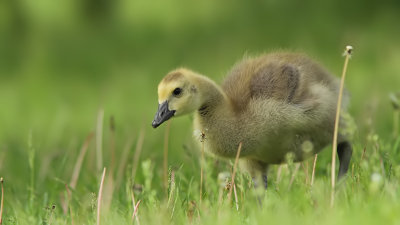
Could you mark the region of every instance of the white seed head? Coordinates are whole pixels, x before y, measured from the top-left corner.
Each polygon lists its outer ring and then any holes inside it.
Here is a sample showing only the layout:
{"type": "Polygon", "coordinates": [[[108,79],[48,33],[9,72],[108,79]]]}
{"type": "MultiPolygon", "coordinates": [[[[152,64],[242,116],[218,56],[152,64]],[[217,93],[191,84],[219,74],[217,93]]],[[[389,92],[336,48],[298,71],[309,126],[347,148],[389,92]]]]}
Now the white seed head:
{"type": "Polygon", "coordinates": [[[378,192],[381,188],[383,184],[383,179],[381,174],[374,172],[371,176],[371,181],[369,187],[370,192],[374,193],[378,192]]]}
{"type": "Polygon", "coordinates": [[[218,175],[218,183],[220,186],[221,187],[225,187],[227,182],[229,181],[231,174],[228,172],[220,172],[218,175]]]}
{"type": "Polygon", "coordinates": [[[382,181],[382,176],[378,173],[373,173],[371,176],[371,182],[376,183],[381,183],[382,181]]]}
{"type": "Polygon", "coordinates": [[[349,45],[347,45],[343,54],[343,56],[347,56],[351,57],[353,51],[353,47],[349,45]]]}

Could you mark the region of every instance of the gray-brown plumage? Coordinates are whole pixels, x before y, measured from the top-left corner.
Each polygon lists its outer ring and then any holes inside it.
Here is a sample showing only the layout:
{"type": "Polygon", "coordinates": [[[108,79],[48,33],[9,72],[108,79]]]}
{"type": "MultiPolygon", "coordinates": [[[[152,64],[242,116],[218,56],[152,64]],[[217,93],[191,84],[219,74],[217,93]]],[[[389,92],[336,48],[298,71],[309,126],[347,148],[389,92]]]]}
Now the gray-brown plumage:
{"type": "MultiPolygon", "coordinates": [[[[231,158],[235,157],[240,142],[242,142],[241,160],[254,176],[259,172],[265,174],[269,164],[277,164],[285,162],[286,153],[293,152],[296,161],[300,161],[318,152],[324,147],[329,144],[332,138],[339,85],[338,80],[317,64],[304,55],[300,54],[280,52],[252,58],[248,56],[235,65],[228,74],[221,88],[208,78],[183,68],[175,70],[166,75],[158,86],[159,108],[152,125],[156,127],[173,116],[177,116],[195,112],[194,129],[204,132],[206,136],[205,146],[207,151],[217,156],[231,158]],[[312,149],[304,149],[305,143],[312,143],[312,149]]],[[[340,136],[338,148],[340,162],[339,177],[343,176],[346,172],[351,155],[351,146],[344,138],[340,136]]]]}

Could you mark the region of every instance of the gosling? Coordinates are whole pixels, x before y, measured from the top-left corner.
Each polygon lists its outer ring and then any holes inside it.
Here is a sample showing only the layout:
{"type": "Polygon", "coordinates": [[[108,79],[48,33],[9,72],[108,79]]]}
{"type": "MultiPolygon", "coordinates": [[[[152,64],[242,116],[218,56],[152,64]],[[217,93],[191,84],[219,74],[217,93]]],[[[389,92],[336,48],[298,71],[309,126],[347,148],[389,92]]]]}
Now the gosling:
{"type": "MultiPolygon", "coordinates": [[[[206,151],[218,157],[229,158],[234,158],[237,154],[239,143],[243,143],[239,162],[246,167],[256,181],[261,178],[267,188],[267,169],[270,164],[280,164],[286,162],[287,154],[291,153],[295,162],[301,161],[317,153],[331,142],[333,135],[337,98],[339,90],[339,81],[318,64],[303,54],[283,52],[279,52],[252,57],[246,57],[231,69],[221,87],[207,77],[184,68],[177,69],[167,74],[158,85],[158,110],[152,123],[154,129],[172,117],[176,117],[194,112],[194,129],[203,132],[206,138],[204,145],[206,151]]],[[[337,149],[340,165],[338,175],[340,180],[347,172],[352,153],[352,146],[344,136],[339,134],[339,139],[337,149]]]]}

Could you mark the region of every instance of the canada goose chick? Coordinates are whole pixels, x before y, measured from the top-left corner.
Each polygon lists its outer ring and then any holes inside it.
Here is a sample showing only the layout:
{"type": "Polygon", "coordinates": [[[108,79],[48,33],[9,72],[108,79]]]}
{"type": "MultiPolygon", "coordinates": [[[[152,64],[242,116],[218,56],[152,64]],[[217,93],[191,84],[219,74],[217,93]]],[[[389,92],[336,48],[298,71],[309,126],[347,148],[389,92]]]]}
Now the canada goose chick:
{"type": "MultiPolygon", "coordinates": [[[[288,53],[281,52],[263,55],[253,58],[245,58],[231,69],[221,87],[209,78],[184,68],[172,71],[165,76],[158,86],[158,110],[152,123],[154,129],[172,117],[195,112],[194,126],[195,130],[204,131],[206,136],[205,149],[216,156],[230,158],[235,157],[239,143],[242,141],[241,160],[255,177],[257,173],[263,174],[266,186],[266,172],[269,164],[277,164],[285,162],[285,158],[288,152],[293,153],[295,161],[300,161],[318,152],[330,143],[333,133],[336,105],[339,87],[338,80],[327,72],[320,66],[302,54],[288,53]]],[[[338,154],[340,162],[339,177],[343,176],[347,171],[352,152],[350,144],[341,135],[338,147],[338,154]]]]}

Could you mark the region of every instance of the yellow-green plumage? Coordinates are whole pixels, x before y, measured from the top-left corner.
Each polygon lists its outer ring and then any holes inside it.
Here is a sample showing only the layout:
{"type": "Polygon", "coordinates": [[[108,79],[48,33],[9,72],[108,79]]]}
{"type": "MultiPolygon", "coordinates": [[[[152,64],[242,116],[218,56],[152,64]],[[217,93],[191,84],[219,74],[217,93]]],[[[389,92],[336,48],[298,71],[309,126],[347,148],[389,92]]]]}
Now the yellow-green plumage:
{"type": "Polygon", "coordinates": [[[241,160],[247,162],[251,170],[264,172],[269,164],[275,164],[284,162],[286,153],[293,152],[296,160],[301,160],[319,151],[330,142],[332,138],[339,84],[338,80],[317,64],[302,54],[288,53],[281,52],[263,55],[254,58],[246,57],[231,69],[221,87],[208,78],[186,69],[178,69],[171,72],[162,80],[158,87],[159,99],[160,104],[164,103],[168,105],[168,110],[176,116],[195,112],[194,129],[204,132],[206,136],[205,149],[216,156],[231,158],[235,157],[239,143],[242,142],[241,160]],[[313,147],[312,151],[303,151],[304,142],[311,143],[313,147]],[[179,96],[172,93],[180,88],[179,96]]]}

